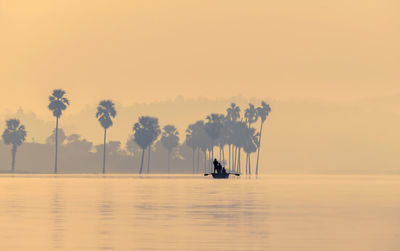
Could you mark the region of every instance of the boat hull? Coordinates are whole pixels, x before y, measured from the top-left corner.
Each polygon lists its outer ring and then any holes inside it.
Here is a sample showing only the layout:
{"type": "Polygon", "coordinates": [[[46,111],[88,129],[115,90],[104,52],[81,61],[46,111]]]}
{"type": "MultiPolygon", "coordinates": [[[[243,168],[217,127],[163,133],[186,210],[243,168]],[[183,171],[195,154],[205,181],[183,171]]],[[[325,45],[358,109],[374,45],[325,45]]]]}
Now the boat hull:
{"type": "Polygon", "coordinates": [[[220,174],[214,173],[212,173],[210,174],[214,177],[212,178],[219,179],[225,179],[229,178],[229,173],[220,174]]]}

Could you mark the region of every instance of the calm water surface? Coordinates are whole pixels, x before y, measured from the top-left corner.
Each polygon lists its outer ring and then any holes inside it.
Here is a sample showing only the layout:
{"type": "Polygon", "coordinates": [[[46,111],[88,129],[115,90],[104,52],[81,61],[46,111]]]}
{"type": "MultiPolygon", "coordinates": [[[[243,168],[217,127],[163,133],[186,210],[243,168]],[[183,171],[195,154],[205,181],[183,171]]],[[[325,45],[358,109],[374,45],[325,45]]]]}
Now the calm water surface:
{"type": "Polygon", "coordinates": [[[50,175],[4,175],[0,176],[0,250],[227,250],[328,251],[332,250],[367,251],[400,251],[400,176],[264,176],[250,179],[245,177],[223,180],[219,180],[198,176],[146,176],[140,177],[132,175],[61,175],[57,177],[50,175]]]}

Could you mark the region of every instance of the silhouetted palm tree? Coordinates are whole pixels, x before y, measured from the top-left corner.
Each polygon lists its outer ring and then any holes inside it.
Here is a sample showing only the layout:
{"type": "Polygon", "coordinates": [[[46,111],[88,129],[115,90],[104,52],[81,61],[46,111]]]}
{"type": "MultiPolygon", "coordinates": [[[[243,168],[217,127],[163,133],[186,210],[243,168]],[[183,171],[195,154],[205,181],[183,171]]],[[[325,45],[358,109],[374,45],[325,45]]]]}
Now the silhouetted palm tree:
{"type": "MultiPolygon", "coordinates": [[[[257,111],[254,105],[253,104],[249,104],[249,108],[246,109],[245,112],[244,116],[248,125],[249,129],[250,128],[252,127],[250,126],[258,120],[258,116],[257,111]]],[[[249,163],[250,161],[250,153],[249,151],[246,155],[246,163],[249,163]]],[[[251,174],[251,168],[249,165],[248,169],[246,164],[246,175],[248,171],[248,173],[251,174]]]]}
{"type": "Polygon", "coordinates": [[[256,122],[258,118],[257,110],[253,104],[249,104],[249,108],[246,109],[245,112],[244,116],[246,120],[247,124],[248,122],[249,127],[251,127],[251,124],[256,122]]]}
{"type": "Polygon", "coordinates": [[[213,161],[214,157],[213,153],[214,153],[213,149],[216,141],[220,136],[223,125],[224,115],[220,114],[216,114],[214,113],[206,117],[207,121],[205,125],[205,129],[207,133],[211,139],[211,158],[213,161]]]}
{"type": "Polygon", "coordinates": [[[242,121],[237,121],[232,124],[232,143],[235,147],[234,156],[234,164],[232,169],[236,172],[240,172],[241,170],[240,166],[241,162],[241,148],[243,148],[247,139],[247,132],[248,126],[247,128],[247,123],[242,121]]]}
{"type": "Polygon", "coordinates": [[[231,122],[228,118],[224,116],[222,122],[223,125],[221,131],[220,135],[217,141],[218,144],[220,149],[220,159],[224,165],[225,167],[225,150],[224,150],[226,145],[230,146],[231,128],[230,126],[231,122]]]}
{"type": "Polygon", "coordinates": [[[266,120],[266,119],[271,111],[270,105],[263,101],[262,101],[261,105],[262,106],[257,108],[257,113],[259,118],[260,117],[261,118],[261,122],[259,134],[257,154],[256,171],[256,175],[258,175],[259,156],[261,143],[261,139],[262,133],[263,125],[266,120]]]}
{"type": "Polygon", "coordinates": [[[167,125],[165,126],[164,126],[161,139],[161,142],[163,145],[168,151],[168,175],[170,172],[170,159],[172,149],[178,146],[179,138],[179,134],[175,126],[171,125],[167,125]]]}
{"type": "Polygon", "coordinates": [[[235,162],[236,154],[233,154],[236,152],[232,143],[232,139],[233,127],[234,123],[240,118],[240,107],[235,104],[236,103],[231,103],[231,105],[227,110],[227,119],[224,126],[228,135],[228,139],[229,155],[229,169],[233,171],[233,166],[235,166],[235,162]]]}
{"type": "Polygon", "coordinates": [[[192,155],[192,159],[193,175],[195,172],[195,152],[198,147],[195,140],[196,140],[195,137],[195,124],[190,124],[192,125],[189,125],[186,131],[186,135],[185,144],[189,146],[192,150],[193,156],[192,155]]]}
{"type": "MultiPolygon", "coordinates": [[[[210,147],[211,144],[211,140],[206,131],[204,121],[200,120],[195,123],[190,125],[186,131],[187,135],[186,136],[186,144],[193,149],[198,149],[198,151],[203,151],[204,155],[204,172],[206,172],[207,167],[207,151],[210,147]]],[[[194,157],[193,159],[193,164],[194,162],[194,157]]]]}
{"type": "Polygon", "coordinates": [[[64,90],[60,89],[54,89],[52,95],[49,96],[49,103],[48,107],[53,113],[53,114],[56,118],[56,123],[55,152],[55,162],[54,173],[57,173],[57,167],[58,147],[58,121],[63,112],[67,107],[69,105],[69,101],[65,96],[66,92],[64,90]]]}
{"type": "Polygon", "coordinates": [[[257,151],[258,141],[258,134],[255,134],[255,130],[256,129],[247,127],[245,133],[245,139],[243,147],[243,151],[247,154],[248,158],[246,160],[246,173],[248,172],[250,175],[251,173],[251,158],[249,157],[251,153],[253,153],[257,151]]]}
{"type": "Polygon", "coordinates": [[[158,138],[161,133],[161,131],[158,122],[158,118],[155,118],[155,117],[151,119],[151,127],[150,125],[151,131],[151,140],[150,144],[148,148],[148,163],[147,174],[151,173],[150,172],[150,162],[151,158],[150,157],[151,151],[151,147],[153,144],[158,138]]]}
{"type": "Polygon", "coordinates": [[[27,134],[24,125],[20,125],[20,121],[17,119],[10,119],[5,122],[7,126],[2,135],[5,144],[10,144],[12,145],[11,154],[12,152],[12,157],[11,172],[15,173],[15,158],[17,150],[17,147],[21,145],[25,140],[27,134]]]}
{"type": "Polygon", "coordinates": [[[236,122],[234,121],[237,121],[240,117],[240,107],[235,104],[236,103],[231,103],[231,105],[228,109],[227,107],[227,116],[228,120],[236,122]]]}
{"type": "Polygon", "coordinates": [[[114,103],[110,100],[103,100],[102,102],[101,100],[97,108],[96,118],[97,118],[101,125],[104,129],[104,138],[103,159],[103,167],[102,171],[104,175],[105,174],[105,170],[106,152],[106,141],[107,129],[113,125],[112,117],[114,119],[117,113],[118,112],[116,112],[114,103]]]}
{"type": "MultiPolygon", "coordinates": [[[[193,160],[192,158],[193,166],[193,173],[195,173],[195,161],[194,156],[196,149],[198,152],[198,157],[199,155],[200,150],[204,152],[204,157],[205,173],[206,171],[206,161],[207,163],[206,154],[207,149],[211,143],[211,141],[205,130],[204,122],[200,120],[193,124],[189,125],[186,131],[186,138],[185,143],[192,149],[193,155],[193,160]]],[[[199,157],[198,160],[198,166],[197,166],[199,169],[199,157]]]]}
{"type": "Polygon", "coordinates": [[[150,157],[151,145],[158,137],[161,132],[160,128],[159,130],[158,120],[157,118],[146,116],[142,116],[140,117],[139,118],[139,122],[135,123],[133,128],[134,134],[134,140],[142,149],[142,154],[140,167],[139,172],[139,174],[142,174],[143,168],[144,153],[146,148],[148,148],[149,153],[148,154],[148,171],[149,173],[150,163],[150,157]]]}

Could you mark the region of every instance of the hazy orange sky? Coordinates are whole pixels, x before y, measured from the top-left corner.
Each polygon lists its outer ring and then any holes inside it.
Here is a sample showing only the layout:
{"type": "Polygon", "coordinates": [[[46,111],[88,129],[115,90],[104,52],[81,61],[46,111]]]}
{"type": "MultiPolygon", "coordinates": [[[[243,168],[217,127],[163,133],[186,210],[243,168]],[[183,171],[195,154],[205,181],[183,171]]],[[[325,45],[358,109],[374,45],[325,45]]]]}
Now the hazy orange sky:
{"type": "Polygon", "coordinates": [[[186,97],[226,97],[241,94],[249,97],[285,99],[300,98],[316,98],[324,100],[350,100],[366,97],[400,93],[399,75],[400,63],[400,4],[398,0],[270,1],[210,1],[206,0],[196,1],[110,1],[40,0],[36,1],[0,0],[0,110],[22,108],[31,110],[39,114],[51,115],[46,109],[48,96],[52,88],[65,88],[72,102],[70,112],[77,112],[87,104],[97,103],[100,99],[111,98],[122,104],[173,98],[180,94],[186,97]]]}

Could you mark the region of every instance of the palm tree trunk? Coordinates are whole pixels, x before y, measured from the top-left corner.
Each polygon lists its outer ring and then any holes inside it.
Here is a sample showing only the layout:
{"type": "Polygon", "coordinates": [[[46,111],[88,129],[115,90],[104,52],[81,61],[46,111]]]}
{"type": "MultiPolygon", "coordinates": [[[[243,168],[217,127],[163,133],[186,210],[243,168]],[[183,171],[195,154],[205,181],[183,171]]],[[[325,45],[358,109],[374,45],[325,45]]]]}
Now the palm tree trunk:
{"type": "Polygon", "coordinates": [[[251,153],[249,153],[248,162],[249,175],[251,175],[251,153]]]}
{"type": "Polygon", "coordinates": [[[247,153],[248,164],[247,162],[248,175],[249,173],[250,175],[250,169],[249,171],[250,166],[249,168],[250,162],[250,153],[247,153]]]}
{"type": "Polygon", "coordinates": [[[211,153],[210,150],[207,149],[208,153],[207,159],[208,169],[209,171],[211,169],[211,165],[210,160],[211,153]]]}
{"type": "Polygon", "coordinates": [[[148,163],[147,174],[149,174],[150,168],[150,158],[151,148],[151,144],[148,148],[148,163]]]}
{"type": "Polygon", "coordinates": [[[212,152],[211,159],[213,162],[214,158],[214,145],[212,145],[212,150],[211,154],[212,152]]]}
{"type": "Polygon", "coordinates": [[[234,172],[234,156],[235,154],[234,149],[234,145],[232,145],[231,148],[231,171],[234,172]]]}
{"type": "Polygon", "coordinates": [[[224,150],[224,146],[222,146],[222,161],[224,164],[225,166],[225,161],[224,150]]]}
{"type": "Polygon", "coordinates": [[[142,151],[141,162],[139,172],[139,174],[142,174],[143,166],[144,158],[145,148],[143,148],[142,151]]]}
{"type": "MultiPolygon", "coordinates": [[[[139,166],[138,164],[139,170],[141,165],[142,160],[143,159],[139,157],[138,161],[139,159],[139,166]]],[[[135,156],[135,155],[134,154],[134,156],[135,156]]]]}
{"type": "Polygon", "coordinates": [[[195,174],[195,150],[196,149],[192,148],[193,157],[192,160],[193,170],[193,174],[195,174]]]}
{"type": "MultiPolygon", "coordinates": [[[[214,160],[214,154],[213,156],[214,152],[214,145],[212,144],[211,158],[211,164],[214,160]]],[[[213,171],[213,168],[210,163],[211,170],[212,169],[213,171]]]]}
{"type": "Polygon", "coordinates": [[[106,153],[106,128],[104,131],[104,140],[103,155],[103,168],[102,173],[105,174],[105,169],[106,153]]]}
{"type": "Polygon", "coordinates": [[[55,143],[55,165],[54,172],[56,175],[58,171],[57,166],[58,150],[58,117],[56,117],[56,128],[55,143]]]}
{"type": "Polygon", "coordinates": [[[240,161],[241,153],[240,155],[241,151],[241,149],[239,146],[238,153],[238,173],[241,173],[241,159],[240,161]]]}
{"type": "Polygon", "coordinates": [[[222,159],[222,152],[221,145],[219,145],[219,151],[220,149],[219,157],[220,162],[222,159]]]}
{"type": "Polygon", "coordinates": [[[207,157],[206,150],[204,150],[204,173],[208,173],[206,171],[207,157]]]}
{"type": "Polygon", "coordinates": [[[257,155],[256,170],[256,175],[258,175],[258,170],[259,160],[259,156],[261,144],[261,140],[263,125],[264,122],[261,122],[259,137],[259,143],[258,141],[259,145],[257,151],[257,155]]]}
{"type": "Polygon", "coordinates": [[[211,161],[212,163],[211,156],[211,152],[209,149],[208,154],[208,161],[209,165],[208,169],[211,170],[211,161]]]}
{"type": "Polygon", "coordinates": [[[12,147],[11,153],[12,151],[12,157],[11,172],[14,173],[15,171],[15,159],[17,147],[18,146],[14,145],[12,147]]]}
{"type": "Polygon", "coordinates": [[[229,162],[228,160],[229,166],[229,172],[232,172],[231,167],[231,145],[230,144],[228,145],[229,151],[229,162]]]}
{"type": "Polygon", "coordinates": [[[237,154],[236,149],[237,149],[235,145],[233,145],[232,150],[233,148],[232,159],[233,164],[232,167],[233,169],[236,173],[236,158],[237,154]]]}
{"type": "Polygon", "coordinates": [[[199,173],[200,165],[200,148],[197,148],[197,162],[196,173],[199,173]]]}
{"type": "Polygon", "coordinates": [[[248,173],[248,153],[246,153],[246,168],[245,166],[246,170],[246,176],[248,173]]]}
{"type": "Polygon", "coordinates": [[[170,174],[170,151],[168,148],[168,174],[170,174]]]}
{"type": "Polygon", "coordinates": [[[234,155],[234,167],[236,173],[238,169],[237,168],[237,153],[238,147],[237,146],[233,147],[235,148],[234,151],[235,152],[234,155]]]}

